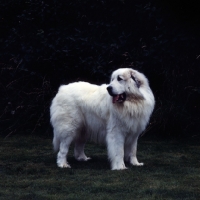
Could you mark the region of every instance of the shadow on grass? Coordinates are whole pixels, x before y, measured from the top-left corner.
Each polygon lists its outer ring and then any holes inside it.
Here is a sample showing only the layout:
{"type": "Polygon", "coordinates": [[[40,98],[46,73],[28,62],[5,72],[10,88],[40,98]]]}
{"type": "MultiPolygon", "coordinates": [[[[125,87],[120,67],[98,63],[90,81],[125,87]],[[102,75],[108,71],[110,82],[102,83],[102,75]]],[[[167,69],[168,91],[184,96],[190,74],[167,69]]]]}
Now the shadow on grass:
{"type": "Polygon", "coordinates": [[[193,200],[200,199],[200,192],[199,188],[200,182],[200,163],[199,159],[200,151],[200,146],[195,144],[166,141],[147,141],[140,139],[138,147],[138,160],[146,164],[142,167],[137,167],[126,164],[129,169],[120,171],[111,171],[105,146],[91,144],[87,144],[85,149],[86,155],[90,156],[92,159],[86,162],[77,162],[73,156],[73,148],[70,148],[68,161],[72,168],[70,169],[61,169],[56,166],[56,153],[53,153],[52,146],[52,139],[44,139],[32,136],[25,137],[19,136],[15,136],[4,140],[0,140],[0,199],[51,199],[55,200],[60,199],[122,199],[138,199],[142,200],[165,199],[170,200],[174,199],[179,200],[193,200]]]}
{"type": "Polygon", "coordinates": [[[106,156],[106,155],[104,156],[91,156],[91,160],[85,161],[87,162],[83,161],[78,161],[73,157],[69,157],[68,160],[69,163],[73,169],[80,169],[78,170],[85,169],[102,170],[108,170],[110,169],[110,165],[108,160],[106,156]]]}

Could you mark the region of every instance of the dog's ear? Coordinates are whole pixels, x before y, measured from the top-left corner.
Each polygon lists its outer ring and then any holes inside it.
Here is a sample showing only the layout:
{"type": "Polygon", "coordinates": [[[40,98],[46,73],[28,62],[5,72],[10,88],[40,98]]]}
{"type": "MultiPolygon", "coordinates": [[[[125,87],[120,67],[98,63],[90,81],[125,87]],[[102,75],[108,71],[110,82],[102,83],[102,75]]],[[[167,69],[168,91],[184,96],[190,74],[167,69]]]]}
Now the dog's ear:
{"type": "Polygon", "coordinates": [[[141,85],[141,81],[137,79],[139,78],[136,77],[136,72],[133,70],[131,70],[131,77],[136,84],[139,89],[141,85]]]}

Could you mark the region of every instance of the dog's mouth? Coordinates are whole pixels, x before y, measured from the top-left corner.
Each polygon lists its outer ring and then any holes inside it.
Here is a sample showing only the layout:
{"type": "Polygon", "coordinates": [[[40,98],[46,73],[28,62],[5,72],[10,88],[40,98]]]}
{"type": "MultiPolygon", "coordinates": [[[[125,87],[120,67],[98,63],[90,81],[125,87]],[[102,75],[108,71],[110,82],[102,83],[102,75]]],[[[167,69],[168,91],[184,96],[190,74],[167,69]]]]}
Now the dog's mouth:
{"type": "Polygon", "coordinates": [[[112,95],[113,97],[113,103],[123,103],[126,99],[126,93],[121,93],[123,94],[116,95],[112,95]]]}

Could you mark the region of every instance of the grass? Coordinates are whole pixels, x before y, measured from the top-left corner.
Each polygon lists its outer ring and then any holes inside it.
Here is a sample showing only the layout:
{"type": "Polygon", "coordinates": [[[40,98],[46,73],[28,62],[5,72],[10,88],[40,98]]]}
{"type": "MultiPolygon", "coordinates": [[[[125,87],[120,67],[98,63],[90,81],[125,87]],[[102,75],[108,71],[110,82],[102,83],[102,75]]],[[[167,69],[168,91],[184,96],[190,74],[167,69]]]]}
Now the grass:
{"type": "Polygon", "coordinates": [[[92,160],[85,162],[78,162],[73,157],[73,149],[70,150],[68,160],[72,167],[71,169],[59,169],[56,165],[56,155],[52,150],[51,139],[46,139],[36,136],[14,136],[6,139],[0,138],[0,199],[16,199],[27,200],[31,199],[42,200],[50,199],[54,200],[65,199],[88,199],[102,200],[119,199],[128,200],[132,199],[149,200],[157,199],[158,200],[170,199],[181,200],[193,200],[200,199],[200,146],[194,143],[182,143],[167,141],[151,141],[140,138],[138,148],[138,160],[146,164],[142,167],[135,167],[127,165],[130,169],[121,171],[111,171],[104,146],[91,144],[87,144],[85,151],[87,155],[92,157],[92,160]]]}

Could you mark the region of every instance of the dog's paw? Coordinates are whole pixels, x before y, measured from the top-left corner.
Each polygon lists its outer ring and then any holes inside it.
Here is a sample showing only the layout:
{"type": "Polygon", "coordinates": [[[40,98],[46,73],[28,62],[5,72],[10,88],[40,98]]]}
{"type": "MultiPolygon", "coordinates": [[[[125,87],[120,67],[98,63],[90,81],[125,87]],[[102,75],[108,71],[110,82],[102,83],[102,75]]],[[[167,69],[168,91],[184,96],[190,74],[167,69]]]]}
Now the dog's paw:
{"type": "Polygon", "coordinates": [[[129,168],[126,167],[122,167],[124,168],[112,168],[112,170],[125,170],[129,168]]]}
{"type": "Polygon", "coordinates": [[[87,157],[84,161],[92,160],[91,159],[91,157],[87,157]]]}
{"type": "Polygon", "coordinates": [[[138,166],[143,166],[144,164],[145,163],[141,163],[137,162],[139,163],[135,163],[131,165],[138,166]]]}
{"type": "Polygon", "coordinates": [[[88,157],[84,156],[85,157],[76,157],[76,160],[79,161],[87,161],[91,159],[92,158],[88,157]]]}
{"type": "Polygon", "coordinates": [[[63,168],[71,168],[71,166],[70,165],[66,163],[62,164],[61,163],[57,163],[58,167],[63,168]]]}
{"type": "Polygon", "coordinates": [[[114,170],[123,170],[128,169],[125,165],[124,163],[120,164],[117,163],[116,165],[113,165],[111,169],[114,170]]]}

